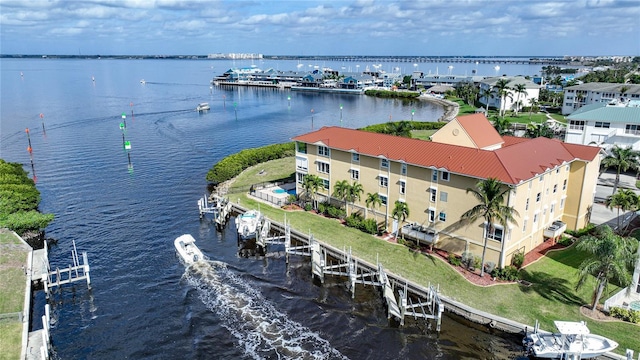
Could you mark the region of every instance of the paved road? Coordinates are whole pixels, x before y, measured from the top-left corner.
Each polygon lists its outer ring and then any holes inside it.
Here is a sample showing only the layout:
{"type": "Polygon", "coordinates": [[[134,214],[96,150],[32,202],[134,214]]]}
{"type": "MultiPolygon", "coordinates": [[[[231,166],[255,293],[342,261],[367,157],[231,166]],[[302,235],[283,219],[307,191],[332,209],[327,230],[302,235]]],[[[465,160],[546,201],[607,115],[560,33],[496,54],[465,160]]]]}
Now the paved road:
{"type": "MultiPolygon", "coordinates": [[[[618,224],[618,211],[609,209],[603,204],[606,198],[612,194],[615,178],[615,173],[611,172],[605,172],[600,176],[596,188],[595,201],[592,212],[591,218],[591,222],[597,225],[607,223],[614,229],[618,224]]],[[[640,194],[640,190],[635,187],[636,178],[633,175],[621,174],[619,188],[624,188],[633,189],[636,193],[640,194]]],[[[633,215],[632,213],[624,214],[621,210],[620,215],[620,221],[621,227],[630,220],[633,215]]]]}

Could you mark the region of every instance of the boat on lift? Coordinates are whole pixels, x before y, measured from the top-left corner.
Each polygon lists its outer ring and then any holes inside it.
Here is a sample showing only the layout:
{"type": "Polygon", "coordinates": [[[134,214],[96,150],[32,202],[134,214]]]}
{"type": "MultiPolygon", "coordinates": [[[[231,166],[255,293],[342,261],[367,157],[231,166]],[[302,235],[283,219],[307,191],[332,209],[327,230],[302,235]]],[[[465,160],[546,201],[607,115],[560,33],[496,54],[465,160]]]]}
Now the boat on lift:
{"type": "Polygon", "coordinates": [[[553,321],[558,331],[554,333],[543,333],[538,331],[538,325],[537,321],[533,332],[526,335],[523,344],[528,355],[532,355],[537,358],[552,359],[567,359],[574,360],[595,358],[596,357],[612,351],[619,345],[614,341],[599,335],[591,334],[584,321],[579,322],[557,321],[553,321]]]}
{"type": "Polygon", "coordinates": [[[255,210],[250,210],[236,218],[236,222],[237,228],[238,238],[244,241],[248,240],[255,239],[260,228],[263,219],[262,215],[259,211],[255,210]]]}
{"type": "Polygon", "coordinates": [[[194,263],[199,261],[206,260],[203,254],[199,248],[195,244],[195,239],[189,234],[183,234],[174,240],[174,243],[177,253],[185,264],[188,265],[194,264],[194,263]]]}

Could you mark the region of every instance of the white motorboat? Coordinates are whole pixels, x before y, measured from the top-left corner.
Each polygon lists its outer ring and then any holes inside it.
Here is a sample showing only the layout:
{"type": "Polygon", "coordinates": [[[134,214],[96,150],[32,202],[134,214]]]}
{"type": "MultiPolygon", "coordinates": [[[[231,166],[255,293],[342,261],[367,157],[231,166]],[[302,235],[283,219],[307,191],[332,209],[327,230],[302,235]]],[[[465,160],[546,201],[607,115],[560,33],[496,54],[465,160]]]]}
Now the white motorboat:
{"type": "Polygon", "coordinates": [[[196,107],[196,111],[201,112],[210,110],[210,107],[208,103],[201,103],[196,107]]]}
{"type": "Polygon", "coordinates": [[[195,239],[189,234],[184,234],[175,239],[174,242],[175,247],[178,254],[185,263],[185,264],[190,265],[196,262],[200,261],[205,260],[204,256],[200,249],[195,245],[195,239]]]}
{"type": "Polygon", "coordinates": [[[238,235],[239,239],[244,240],[248,240],[256,238],[257,232],[260,231],[260,226],[262,222],[262,216],[260,212],[256,210],[250,210],[236,218],[236,222],[238,235]]]}
{"type": "Polygon", "coordinates": [[[619,343],[598,335],[591,334],[585,322],[553,321],[558,331],[555,333],[544,333],[538,332],[537,325],[532,333],[526,335],[523,341],[524,346],[527,353],[538,358],[553,359],[573,359],[573,360],[594,358],[603,354],[614,350],[619,343]]]}

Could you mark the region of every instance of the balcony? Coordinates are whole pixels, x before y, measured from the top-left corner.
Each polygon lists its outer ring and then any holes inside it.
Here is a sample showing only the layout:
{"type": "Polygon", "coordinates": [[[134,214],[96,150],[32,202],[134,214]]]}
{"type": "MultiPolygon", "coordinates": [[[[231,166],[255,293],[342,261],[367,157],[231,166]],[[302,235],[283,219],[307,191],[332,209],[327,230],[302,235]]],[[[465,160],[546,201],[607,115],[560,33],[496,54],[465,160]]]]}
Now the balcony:
{"type": "Polygon", "coordinates": [[[565,223],[561,221],[554,221],[551,226],[544,230],[543,235],[546,238],[552,238],[554,239],[558,237],[563,234],[566,229],[566,223],[565,223]]]}
{"type": "Polygon", "coordinates": [[[435,244],[438,239],[438,234],[434,229],[417,224],[407,224],[401,228],[401,233],[403,237],[412,240],[429,244],[435,244]]]}

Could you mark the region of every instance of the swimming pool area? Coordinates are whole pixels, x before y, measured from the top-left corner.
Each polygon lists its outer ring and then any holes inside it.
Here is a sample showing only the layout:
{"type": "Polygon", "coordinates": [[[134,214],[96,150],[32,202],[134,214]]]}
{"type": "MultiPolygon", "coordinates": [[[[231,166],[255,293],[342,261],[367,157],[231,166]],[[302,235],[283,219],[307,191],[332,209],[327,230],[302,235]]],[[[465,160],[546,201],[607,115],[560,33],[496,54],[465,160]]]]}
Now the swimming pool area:
{"type": "Polygon", "coordinates": [[[640,311],[640,301],[632,301],[629,305],[629,307],[630,309],[640,311]]]}
{"type": "Polygon", "coordinates": [[[296,195],[296,189],[288,189],[279,188],[279,187],[277,188],[272,190],[272,193],[277,194],[283,194],[296,195]]]}

